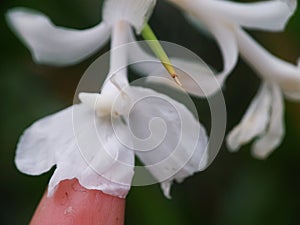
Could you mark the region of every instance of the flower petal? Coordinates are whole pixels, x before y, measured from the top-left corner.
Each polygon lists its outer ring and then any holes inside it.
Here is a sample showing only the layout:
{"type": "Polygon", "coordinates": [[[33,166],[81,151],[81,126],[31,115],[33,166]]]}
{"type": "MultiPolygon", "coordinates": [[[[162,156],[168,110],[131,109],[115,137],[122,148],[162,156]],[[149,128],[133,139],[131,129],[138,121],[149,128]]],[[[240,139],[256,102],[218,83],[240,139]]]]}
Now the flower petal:
{"type": "MultiPolygon", "coordinates": [[[[19,142],[15,161],[19,170],[30,175],[37,175],[46,172],[56,163],[57,167],[50,181],[49,185],[48,194],[52,195],[61,180],[77,178],[81,184],[86,188],[100,190],[108,194],[120,197],[125,197],[129,190],[133,173],[134,153],[119,143],[117,138],[114,134],[114,130],[108,116],[103,119],[95,116],[94,110],[87,106],[81,104],[75,105],[53,115],[47,117],[37,122],[27,129],[19,142]]],[[[118,124],[125,126],[119,119],[118,124]]]]}
{"type": "Polygon", "coordinates": [[[213,11],[217,15],[247,28],[261,29],[265,30],[278,31],[283,30],[290,17],[292,16],[296,8],[297,2],[296,0],[276,0],[266,1],[251,3],[242,3],[227,1],[215,1],[217,0],[209,1],[205,1],[213,11]]]}
{"type": "Polygon", "coordinates": [[[230,1],[220,0],[195,0],[193,1],[169,0],[187,13],[187,14],[192,15],[200,19],[201,21],[208,17],[212,20],[218,21],[218,23],[237,24],[249,28],[268,30],[274,31],[283,30],[288,20],[294,12],[296,8],[297,2],[296,0],[279,0],[265,1],[253,3],[239,3],[230,1]]]}
{"type": "Polygon", "coordinates": [[[241,145],[246,144],[256,137],[264,133],[267,128],[270,116],[270,108],[272,103],[271,94],[267,84],[263,84],[259,91],[257,95],[252,102],[247,110],[240,123],[228,134],[227,139],[227,144],[228,148],[232,151],[237,151],[241,145]]]}
{"type": "Polygon", "coordinates": [[[231,72],[235,66],[237,62],[238,58],[238,49],[236,41],[234,34],[230,29],[225,26],[224,27],[219,25],[212,22],[211,22],[208,29],[212,33],[219,45],[223,56],[224,66],[223,71],[217,75],[217,78],[220,83],[223,84],[227,77],[231,72]]]}
{"type": "Polygon", "coordinates": [[[40,12],[25,8],[15,8],[8,11],[6,18],[10,27],[30,50],[34,59],[37,63],[61,66],[75,64],[83,60],[95,52],[107,42],[110,35],[110,28],[106,23],[102,23],[90,29],[81,30],[59,27],[55,26],[50,20],[50,19],[40,12]]]}
{"type": "Polygon", "coordinates": [[[57,157],[60,153],[65,151],[73,146],[72,114],[72,106],[55,114],[46,117],[34,123],[33,125],[26,129],[24,133],[21,137],[18,144],[15,158],[15,162],[18,169],[22,172],[31,175],[38,175],[43,173],[47,171],[56,164],[57,157]]]}
{"type": "Polygon", "coordinates": [[[176,73],[182,85],[181,87],[176,84],[168,72],[163,68],[157,69],[151,73],[147,79],[148,82],[156,82],[160,84],[164,83],[174,88],[182,89],[190,94],[200,97],[207,97],[215,94],[216,92],[221,91],[222,87],[222,83],[220,84],[218,80],[208,66],[201,61],[190,60],[174,58],[171,58],[173,66],[175,67],[176,73]],[[167,80],[163,79],[157,79],[157,77],[167,78],[167,80]]]}
{"type": "Polygon", "coordinates": [[[237,38],[240,51],[243,58],[265,79],[278,84],[285,92],[296,93],[300,91],[300,65],[293,65],[278,58],[272,55],[256,42],[245,32],[241,29],[236,29],[237,38]]]}
{"type": "Polygon", "coordinates": [[[204,97],[205,96],[209,96],[214,94],[221,89],[221,85],[218,80],[223,80],[223,75],[218,76],[221,79],[216,78],[213,73],[205,63],[197,56],[193,55],[190,60],[173,57],[170,58],[175,69],[179,79],[182,84],[182,88],[175,84],[174,80],[171,77],[158,59],[152,56],[145,51],[139,44],[145,44],[142,42],[137,43],[131,31],[131,42],[129,47],[130,51],[129,58],[129,63],[134,70],[138,73],[144,76],[149,76],[146,78],[148,82],[154,82],[159,81],[159,83],[164,83],[173,87],[182,89],[196,96],[204,97]],[[155,77],[162,77],[166,79],[158,79],[155,77]],[[150,76],[154,76],[154,78],[150,77],[150,76]]]}
{"type": "Polygon", "coordinates": [[[61,154],[57,163],[57,167],[50,181],[48,191],[48,195],[52,195],[61,180],[77,178],[82,186],[88,189],[99,190],[103,191],[105,193],[122,198],[125,198],[130,188],[130,184],[133,174],[134,152],[125,150],[111,132],[112,131],[111,122],[104,120],[99,120],[94,117],[92,110],[86,107],[79,107],[73,111],[74,132],[76,136],[75,146],[66,150],[64,154],[61,154]]]}
{"type": "Polygon", "coordinates": [[[188,17],[190,22],[193,23],[202,33],[202,27],[206,26],[206,28],[213,36],[216,40],[219,46],[223,56],[223,63],[224,61],[223,71],[216,75],[216,77],[220,84],[222,85],[235,66],[237,62],[238,58],[238,48],[237,43],[234,32],[232,27],[227,24],[220,23],[220,21],[212,19],[209,15],[208,18],[202,17],[201,24],[195,16],[189,15],[188,17]]]}
{"type": "Polygon", "coordinates": [[[123,20],[128,22],[135,27],[137,33],[141,32],[145,24],[148,20],[151,14],[156,3],[156,0],[106,0],[104,4],[103,13],[103,20],[112,25],[119,21],[123,20]]]}
{"type": "MultiPolygon", "coordinates": [[[[137,155],[157,181],[162,182],[171,182],[174,180],[181,182],[187,177],[201,170],[205,169],[208,156],[207,149],[207,136],[205,130],[199,122],[189,110],[183,105],[165,95],[161,94],[149,89],[138,87],[132,87],[128,93],[133,100],[130,113],[127,120],[131,131],[127,132],[132,134],[133,145],[137,155]]],[[[169,197],[168,188],[163,188],[164,194],[169,197]]]]}
{"type": "MultiPolygon", "coordinates": [[[[93,109],[88,106],[80,105],[80,107],[74,108],[73,117],[73,123],[77,146],[81,157],[87,166],[84,168],[80,168],[79,173],[76,177],[83,186],[90,189],[97,189],[109,194],[121,197],[125,197],[129,190],[131,185],[131,180],[133,176],[134,158],[134,153],[120,142],[119,138],[116,134],[115,129],[126,130],[125,125],[120,117],[116,117],[112,118],[108,115],[104,117],[98,117],[93,109]],[[113,119],[115,123],[111,123],[113,119]],[[113,125],[118,127],[116,129],[113,125]]],[[[93,105],[97,105],[97,96],[93,105]]],[[[125,139],[126,133],[122,131],[123,137],[125,139]]]]}
{"type": "Polygon", "coordinates": [[[274,150],[281,144],[284,134],[284,125],[283,118],[284,114],[283,109],[284,108],[283,103],[283,97],[280,88],[275,84],[274,83],[271,87],[272,100],[271,105],[271,110],[270,121],[267,129],[265,133],[261,135],[259,139],[254,143],[252,150],[252,152],[255,157],[263,159],[269,156],[272,152],[274,150]]]}

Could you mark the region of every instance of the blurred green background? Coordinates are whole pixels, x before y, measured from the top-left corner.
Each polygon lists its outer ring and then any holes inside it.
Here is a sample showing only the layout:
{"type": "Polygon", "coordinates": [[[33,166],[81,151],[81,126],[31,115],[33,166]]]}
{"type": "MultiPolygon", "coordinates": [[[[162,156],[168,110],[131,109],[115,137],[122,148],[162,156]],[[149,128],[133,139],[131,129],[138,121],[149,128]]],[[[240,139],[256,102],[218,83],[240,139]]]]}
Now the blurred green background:
{"type": "MultiPolygon", "coordinates": [[[[167,200],[162,194],[158,185],[143,187],[133,187],[127,199],[126,225],[194,225],[198,224],[213,225],[300,225],[300,219],[300,150],[300,104],[293,102],[286,102],[286,136],[281,146],[266,160],[262,161],[251,158],[248,145],[239,152],[231,155],[224,146],[213,163],[206,171],[187,179],[184,183],[174,185],[172,191],[173,200],[167,200]]],[[[0,183],[1,196],[0,225],[23,225],[28,223],[44,191],[51,173],[36,177],[27,176],[17,171],[14,164],[14,157],[17,141],[23,130],[35,120],[71,105],[76,86],[82,74],[96,56],[92,57],[79,65],[63,68],[57,68],[37,65],[33,63],[29,52],[9,30],[4,19],[5,11],[15,6],[25,6],[44,12],[58,25],[76,28],[85,28],[95,25],[100,19],[101,6],[98,0],[50,0],[42,1],[0,0],[1,15],[0,88],[0,132],[0,183]]],[[[214,41],[199,33],[185,21],[180,12],[170,5],[160,0],[150,21],[151,25],[160,39],[176,43],[186,47],[198,54],[209,64],[218,69],[222,69],[222,60],[219,50],[214,41]]],[[[259,83],[258,79],[251,69],[241,60],[228,80],[224,93],[226,99],[228,114],[228,130],[234,126],[240,119],[256,91],[259,83]]],[[[300,10],[298,10],[283,33],[250,32],[251,34],[273,53],[294,63],[300,55],[300,10]]],[[[98,55],[108,50],[106,46],[98,55]]]]}

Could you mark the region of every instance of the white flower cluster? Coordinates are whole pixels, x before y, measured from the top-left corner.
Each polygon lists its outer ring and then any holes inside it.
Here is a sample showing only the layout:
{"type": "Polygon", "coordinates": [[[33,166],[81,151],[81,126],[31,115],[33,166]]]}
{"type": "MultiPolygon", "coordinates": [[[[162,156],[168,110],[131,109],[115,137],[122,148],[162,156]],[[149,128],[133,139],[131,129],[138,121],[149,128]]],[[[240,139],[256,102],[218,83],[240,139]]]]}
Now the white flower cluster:
{"type": "MultiPolygon", "coordinates": [[[[16,166],[23,172],[34,176],[46,172],[56,164],[56,169],[49,183],[49,194],[53,193],[61,180],[77,178],[85,188],[96,189],[115,196],[125,197],[130,188],[134,171],[135,154],[142,161],[156,180],[160,182],[166,196],[169,196],[170,186],[174,180],[180,182],[187,177],[206,168],[210,162],[208,148],[208,139],[204,128],[186,106],[167,96],[150,89],[129,85],[126,66],[128,62],[140,58],[153,58],[137,46],[137,50],[133,54],[124,48],[119,51],[111,51],[110,60],[110,70],[102,87],[101,93],[82,93],[78,96],[82,102],[38,121],[25,131],[18,144],[16,156],[16,166]],[[157,146],[149,146],[133,135],[135,132],[143,136],[147,136],[150,128],[152,132],[149,143],[161,143],[157,146]],[[163,123],[156,123],[150,120],[157,117],[163,119],[163,123]],[[176,147],[173,142],[180,139],[176,147]],[[151,149],[151,151],[143,151],[144,148],[151,149]]],[[[177,67],[187,72],[191,77],[180,76],[180,80],[184,88],[188,93],[201,97],[215,94],[220,89],[215,80],[222,86],[237,63],[239,53],[261,77],[263,81],[261,87],[242,120],[228,135],[227,142],[229,149],[236,151],[244,144],[256,138],[253,147],[253,152],[256,157],[265,158],[280,144],[284,134],[283,111],[283,96],[298,100],[300,96],[300,68],[281,60],[272,55],[251,38],[242,28],[281,31],[296,9],[296,0],[273,0],[254,3],[236,3],[224,0],[167,0],[183,11],[189,21],[202,31],[207,30],[216,40],[220,47],[223,57],[224,69],[212,79],[203,69],[203,65],[184,59],[173,58],[172,62],[177,67]],[[190,82],[190,77],[202,83],[204,88],[201,90],[190,82]]],[[[25,8],[14,8],[7,13],[7,20],[11,28],[31,51],[33,58],[37,63],[63,66],[77,63],[87,58],[108,42],[111,36],[111,50],[135,41],[132,28],[139,34],[148,20],[156,3],[156,0],[105,0],[103,7],[103,20],[99,25],[83,31],[55,26],[44,14],[25,8]]],[[[137,65],[133,68],[142,75],[148,76],[153,73],[153,67],[137,65]]],[[[163,68],[155,67],[161,77],[166,75],[163,68]]]]}

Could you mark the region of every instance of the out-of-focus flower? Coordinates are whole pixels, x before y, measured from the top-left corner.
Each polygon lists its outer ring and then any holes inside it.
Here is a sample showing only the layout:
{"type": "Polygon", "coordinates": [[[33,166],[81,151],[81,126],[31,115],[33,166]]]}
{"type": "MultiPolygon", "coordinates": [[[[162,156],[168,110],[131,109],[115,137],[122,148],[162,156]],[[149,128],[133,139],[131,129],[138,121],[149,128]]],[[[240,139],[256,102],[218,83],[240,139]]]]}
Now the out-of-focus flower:
{"type": "Polygon", "coordinates": [[[252,139],[258,136],[259,138],[254,144],[252,149],[255,157],[262,158],[266,158],[274,149],[280,145],[284,135],[284,124],[283,120],[284,108],[283,98],[284,96],[292,100],[300,100],[300,69],[299,65],[295,66],[280,59],[272,55],[260,46],[242,30],[238,30],[239,49],[243,54],[244,59],[261,75],[264,84],[263,84],[260,92],[249,108],[240,125],[237,126],[228,136],[227,142],[229,147],[232,151],[236,151],[240,145],[247,143],[252,139]],[[255,132],[245,136],[246,130],[244,129],[251,129],[255,132]],[[257,108],[254,112],[252,107],[256,107],[257,108]],[[245,121],[249,121],[246,126],[245,121]],[[261,105],[254,106],[259,103],[261,105]]]}
{"type": "Polygon", "coordinates": [[[293,99],[299,99],[300,95],[300,70],[298,65],[293,65],[274,56],[267,51],[251,38],[241,27],[271,31],[280,31],[284,29],[285,25],[295,10],[297,2],[293,0],[268,1],[255,3],[236,3],[228,1],[218,0],[186,0],[182,1],[176,0],[169,0],[184,11],[188,19],[200,29],[207,29],[217,41],[222,51],[224,62],[224,69],[217,77],[221,84],[223,83],[236,64],[239,53],[261,77],[264,83],[260,91],[250,106],[240,124],[228,135],[227,142],[229,148],[233,151],[238,150],[240,146],[250,141],[256,137],[260,138],[253,144],[253,152],[256,157],[263,158],[267,157],[281,142],[284,134],[283,113],[283,97],[282,93],[287,97],[293,99]]]}
{"type": "Polygon", "coordinates": [[[238,51],[244,58],[248,49],[246,48],[241,39],[241,35],[248,35],[240,29],[244,27],[248,29],[255,29],[271,31],[279,31],[283,29],[286,23],[296,8],[296,0],[276,0],[254,3],[236,3],[231,1],[219,0],[167,0],[182,9],[188,19],[201,30],[207,30],[216,40],[219,45],[222,52],[224,63],[224,69],[217,77],[222,84],[237,62],[238,51]]]}
{"type": "Polygon", "coordinates": [[[116,23],[123,20],[127,22],[134,27],[137,33],[140,33],[151,14],[157,0],[105,0],[102,12],[103,19],[101,23],[91,28],[83,30],[79,30],[55,26],[48,17],[41,13],[28,8],[15,8],[10,10],[6,15],[7,21],[11,28],[30,50],[33,56],[34,60],[38,63],[61,66],[75,64],[83,60],[101,48],[104,44],[108,42],[112,30],[116,23]]]}
{"type": "Polygon", "coordinates": [[[257,95],[252,102],[240,123],[230,133],[227,138],[227,144],[231,151],[237,151],[240,147],[240,146],[249,142],[253,139],[257,137],[258,138],[254,143],[252,147],[252,152],[255,157],[260,158],[266,158],[281,142],[283,138],[284,132],[283,111],[283,97],[280,88],[277,84],[264,82],[257,95]]]}

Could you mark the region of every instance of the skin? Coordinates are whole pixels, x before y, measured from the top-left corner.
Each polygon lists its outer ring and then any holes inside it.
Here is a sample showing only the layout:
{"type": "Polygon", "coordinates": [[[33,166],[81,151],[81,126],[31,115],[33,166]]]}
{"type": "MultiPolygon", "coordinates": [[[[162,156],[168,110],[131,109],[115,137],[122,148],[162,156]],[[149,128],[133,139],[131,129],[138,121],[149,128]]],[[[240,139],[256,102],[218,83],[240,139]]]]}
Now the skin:
{"type": "Polygon", "coordinates": [[[97,190],[90,190],[86,189],[79,184],[77,179],[70,180],[63,180],[59,185],[53,196],[47,198],[47,190],[45,193],[29,225],[123,225],[124,221],[125,199],[124,199],[109,195],[97,190]]]}

